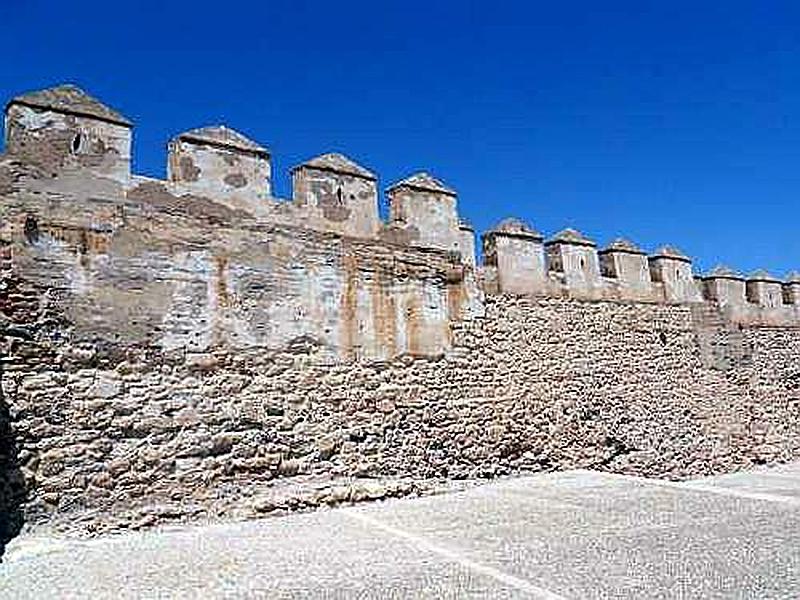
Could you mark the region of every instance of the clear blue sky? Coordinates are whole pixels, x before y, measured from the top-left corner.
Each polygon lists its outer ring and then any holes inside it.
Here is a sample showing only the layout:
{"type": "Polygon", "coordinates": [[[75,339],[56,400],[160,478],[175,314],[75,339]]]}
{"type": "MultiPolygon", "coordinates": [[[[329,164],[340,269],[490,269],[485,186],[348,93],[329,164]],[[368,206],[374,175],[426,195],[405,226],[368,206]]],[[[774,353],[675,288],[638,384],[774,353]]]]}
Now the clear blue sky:
{"type": "Polygon", "coordinates": [[[764,266],[780,275],[800,264],[800,3],[794,1],[703,1],[417,2],[313,2],[301,0],[215,3],[0,0],[0,94],[4,97],[66,81],[79,84],[135,121],[135,170],[163,177],[166,140],[182,130],[223,121],[273,150],[277,193],[289,195],[288,168],[325,151],[342,151],[379,174],[382,187],[418,169],[430,170],[460,192],[460,213],[483,231],[508,214],[521,217],[548,235],[570,225],[605,243],[622,234],[648,249],[672,242],[694,257],[700,270],[721,262],[745,271],[764,266]]]}

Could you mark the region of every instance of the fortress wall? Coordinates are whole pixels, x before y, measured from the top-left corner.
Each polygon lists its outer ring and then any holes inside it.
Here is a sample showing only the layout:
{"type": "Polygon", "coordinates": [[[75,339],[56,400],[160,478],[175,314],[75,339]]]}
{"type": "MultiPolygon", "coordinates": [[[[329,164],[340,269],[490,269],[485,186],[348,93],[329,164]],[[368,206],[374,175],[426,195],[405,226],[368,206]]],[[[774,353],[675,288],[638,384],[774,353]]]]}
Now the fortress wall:
{"type": "Polygon", "coordinates": [[[596,300],[632,301],[688,305],[704,302],[722,306],[728,321],[744,326],[800,326],[800,306],[795,291],[800,285],[793,281],[783,282],[774,278],[764,279],[756,273],[751,277],[712,274],[701,278],[693,277],[691,259],[684,256],[658,253],[649,257],[641,250],[619,249],[613,245],[598,252],[594,243],[584,238],[575,240],[555,238],[547,241],[539,234],[531,230],[520,229],[520,222],[507,229],[496,229],[484,235],[484,259],[487,268],[486,289],[503,293],[596,300]]]}
{"type": "Polygon", "coordinates": [[[512,473],[581,467],[676,478],[720,472],[800,456],[800,413],[798,409],[799,330],[761,328],[741,331],[739,338],[716,338],[714,355],[701,352],[696,339],[727,325],[682,306],[489,296],[485,316],[455,324],[453,350],[438,359],[405,357],[388,361],[325,365],[319,360],[320,347],[297,345],[281,351],[221,348],[203,353],[170,352],[124,345],[99,357],[65,341],[17,342],[7,355],[3,385],[14,421],[21,463],[31,495],[25,510],[32,526],[76,529],[141,526],[174,519],[190,520],[212,516],[250,516],[270,511],[425,490],[441,480],[488,477],[512,473]],[[735,356],[724,368],[719,356],[735,356]]]}
{"type": "Polygon", "coordinates": [[[724,268],[695,279],[690,259],[669,247],[648,255],[622,239],[601,250],[574,229],[549,239],[513,220],[484,236],[485,265],[475,266],[472,231],[458,220],[455,192],[423,171],[390,187],[390,223],[377,220],[377,178],[342,154],[324,154],[295,168],[292,202],[268,197],[269,152],[226,127],[200,128],[178,137],[191,145],[174,148],[170,182],[129,175],[129,123],[75,88],[58,88],[18,99],[7,107],[8,152],[0,157],[0,314],[3,371],[0,428],[12,424],[11,448],[0,447],[0,481],[26,481],[25,519],[32,525],[81,529],[146,526],[165,520],[236,516],[429,490],[440,482],[550,469],[590,467],[644,475],[680,478],[799,457],[800,275],[784,283],[763,272],[745,278],[724,268]],[[245,164],[228,156],[231,147],[249,157],[245,164]]]}
{"type": "MultiPolygon", "coordinates": [[[[473,240],[459,224],[455,191],[425,172],[417,173],[387,188],[391,220],[383,224],[378,217],[378,177],[341,154],[327,153],[293,168],[293,197],[291,201],[271,197],[270,151],[226,126],[203,127],[179,134],[170,142],[168,182],[130,175],[131,122],[76,87],[66,85],[15,97],[6,107],[6,155],[2,158],[14,164],[10,175],[0,165],[0,182],[25,170],[19,199],[33,209],[47,197],[47,213],[77,209],[76,198],[92,218],[98,209],[124,218],[132,209],[156,205],[165,223],[164,232],[175,233],[175,226],[197,214],[235,235],[260,227],[287,226],[412,249],[437,250],[459,256],[458,262],[472,269],[474,262],[473,240]]],[[[680,303],[700,302],[705,298],[725,306],[728,318],[742,325],[797,325],[800,321],[800,305],[796,300],[796,282],[782,282],[763,272],[746,278],[734,273],[711,274],[696,282],[689,258],[663,248],[650,257],[624,239],[598,251],[595,243],[570,228],[546,240],[517,222],[509,229],[499,228],[485,235],[489,283],[502,292],[588,299],[680,303]]],[[[210,229],[197,245],[221,242],[210,229]]],[[[2,207],[4,213],[20,207],[2,207]]]]}

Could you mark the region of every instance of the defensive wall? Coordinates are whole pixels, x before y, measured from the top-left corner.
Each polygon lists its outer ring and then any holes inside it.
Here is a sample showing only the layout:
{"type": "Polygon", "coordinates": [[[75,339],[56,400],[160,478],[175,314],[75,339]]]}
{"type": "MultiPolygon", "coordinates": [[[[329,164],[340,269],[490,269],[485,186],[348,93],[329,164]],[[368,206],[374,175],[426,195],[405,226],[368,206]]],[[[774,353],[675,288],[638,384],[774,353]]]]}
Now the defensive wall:
{"type": "Polygon", "coordinates": [[[522,222],[509,218],[482,236],[483,264],[476,264],[474,231],[458,218],[456,192],[428,173],[415,173],[386,189],[390,217],[380,220],[377,176],[341,154],[323,154],[292,169],[292,198],[274,198],[270,151],[226,126],[203,127],[175,136],[168,146],[166,181],[131,174],[132,123],[73,85],[14,97],[5,109],[5,153],[0,156],[0,287],[3,336],[0,469],[5,538],[23,525],[85,531],[148,526],[163,521],[252,515],[399,494],[424,493],[451,482],[546,469],[585,467],[676,478],[718,472],[800,456],[800,274],[780,279],[761,271],[745,277],[723,266],[697,276],[688,257],[668,245],[649,255],[626,239],[602,248],[573,228],[547,238],[522,222]]]}

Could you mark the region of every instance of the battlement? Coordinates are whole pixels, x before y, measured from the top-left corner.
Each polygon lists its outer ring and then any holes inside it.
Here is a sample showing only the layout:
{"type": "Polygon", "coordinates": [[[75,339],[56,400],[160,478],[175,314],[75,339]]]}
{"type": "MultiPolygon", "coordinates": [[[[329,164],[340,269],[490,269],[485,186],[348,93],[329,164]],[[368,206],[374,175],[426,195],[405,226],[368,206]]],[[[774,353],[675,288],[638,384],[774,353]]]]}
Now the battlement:
{"type": "Polygon", "coordinates": [[[497,293],[566,297],[594,300],[634,301],[673,304],[693,304],[705,301],[717,304],[734,323],[758,325],[777,325],[800,324],[800,273],[790,273],[783,281],[762,269],[746,277],[728,267],[718,266],[704,275],[695,275],[692,270],[692,260],[673,246],[662,246],[649,256],[631,241],[620,238],[599,250],[595,242],[575,229],[566,229],[547,239],[531,227],[516,219],[505,219],[483,236],[485,281],[490,282],[490,291],[497,293]]]}
{"type": "Polygon", "coordinates": [[[42,279],[60,279],[79,304],[90,295],[93,302],[77,311],[90,330],[106,314],[109,332],[119,326],[120,306],[139,303],[147,316],[127,319],[163,347],[205,348],[217,343],[260,346],[313,338],[333,357],[387,357],[400,353],[439,354],[450,348],[452,323],[482,314],[485,293],[674,305],[710,303],[731,322],[745,325],[800,326],[800,274],[791,274],[782,280],[763,270],[745,276],[721,266],[702,276],[693,272],[691,258],[669,245],[648,254],[628,239],[618,239],[604,247],[572,227],[547,237],[517,219],[506,219],[483,235],[483,265],[476,264],[474,230],[458,216],[456,191],[428,172],[415,173],[385,188],[390,216],[384,223],[378,213],[379,176],[340,153],[323,153],[292,168],[292,198],[275,198],[270,150],[226,125],[205,126],[178,134],[168,143],[166,181],[131,174],[132,122],[78,88],[67,85],[15,97],[5,109],[6,153],[0,157],[0,235],[5,243],[18,245],[17,262],[25,269],[43,269],[42,279]],[[146,282],[135,294],[124,291],[124,300],[110,297],[131,285],[129,281],[146,282]]]}
{"type": "MultiPolygon", "coordinates": [[[[460,226],[456,204],[457,193],[428,173],[416,173],[387,188],[390,210],[389,224],[381,223],[378,210],[378,177],[345,155],[327,152],[292,168],[292,199],[279,199],[272,194],[271,154],[266,148],[226,125],[203,126],[177,135],[168,143],[166,192],[184,200],[189,210],[196,199],[208,200],[258,221],[296,225],[353,237],[399,241],[407,245],[432,248],[465,254],[464,262],[474,264],[474,243],[460,226]]],[[[76,177],[86,181],[114,182],[122,186],[116,195],[141,196],[139,188],[143,179],[132,174],[130,152],[134,126],[127,118],[75,86],[64,85],[15,97],[5,107],[6,153],[43,172],[63,192],[63,181],[76,177]]]]}

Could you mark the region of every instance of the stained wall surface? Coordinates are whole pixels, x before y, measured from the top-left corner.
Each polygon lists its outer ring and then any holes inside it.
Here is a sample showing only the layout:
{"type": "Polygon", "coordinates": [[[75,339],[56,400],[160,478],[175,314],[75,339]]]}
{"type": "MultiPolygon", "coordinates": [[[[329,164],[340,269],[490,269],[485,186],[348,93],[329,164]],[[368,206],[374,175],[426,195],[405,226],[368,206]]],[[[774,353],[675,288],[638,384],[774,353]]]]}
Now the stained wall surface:
{"type": "Polygon", "coordinates": [[[168,349],[204,350],[218,344],[243,347],[283,348],[299,341],[321,346],[326,360],[383,359],[406,353],[438,355],[449,346],[449,323],[462,309],[465,267],[441,252],[420,250],[315,231],[295,226],[259,222],[246,214],[196,196],[172,195],[162,183],[142,182],[112,203],[74,194],[27,194],[27,187],[20,194],[21,202],[4,202],[2,232],[12,249],[14,268],[30,281],[57,294],[76,338],[105,343],[121,340],[168,349]]]}
{"type": "Polygon", "coordinates": [[[346,167],[319,168],[314,165],[302,165],[293,171],[293,197],[294,207],[308,212],[312,220],[323,225],[326,230],[352,236],[370,238],[376,235],[380,227],[377,206],[377,186],[374,176],[358,168],[350,169],[346,167]]]}
{"type": "Polygon", "coordinates": [[[131,132],[128,126],[78,115],[20,105],[12,105],[7,108],[5,123],[7,152],[29,165],[38,169],[41,176],[46,177],[64,176],[70,173],[77,173],[97,175],[120,184],[127,184],[130,173],[131,147],[131,132]]]}
{"type": "MultiPolygon", "coordinates": [[[[173,183],[173,188],[178,195],[191,194],[197,196],[213,196],[217,201],[232,209],[257,210],[257,206],[270,197],[271,183],[271,167],[266,151],[242,149],[219,142],[215,145],[202,139],[196,139],[189,136],[173,139],[169,146],[168,169],[168,180],[173,183]]],[[[226,133],[227,129],[221,128],[198,130],[201,132],[206,131],[226,133]]]]}

